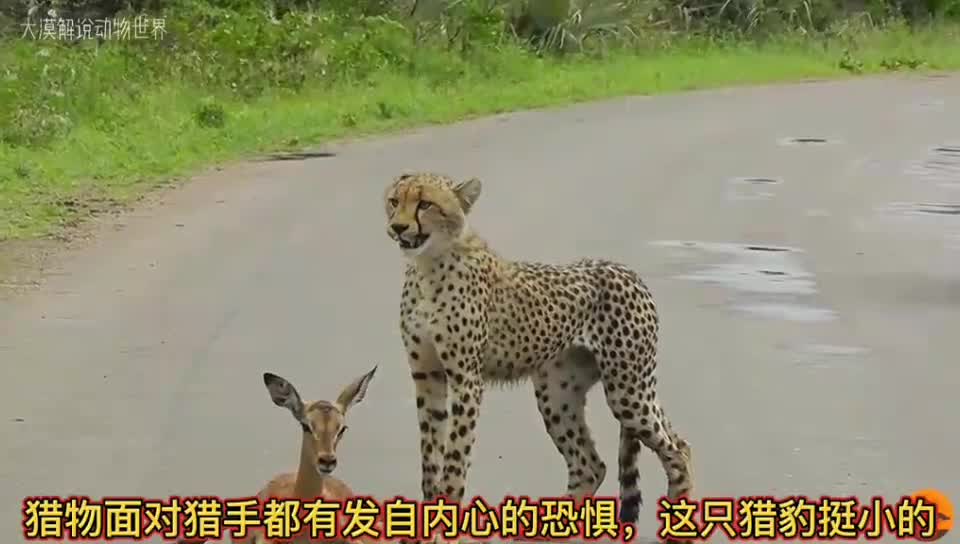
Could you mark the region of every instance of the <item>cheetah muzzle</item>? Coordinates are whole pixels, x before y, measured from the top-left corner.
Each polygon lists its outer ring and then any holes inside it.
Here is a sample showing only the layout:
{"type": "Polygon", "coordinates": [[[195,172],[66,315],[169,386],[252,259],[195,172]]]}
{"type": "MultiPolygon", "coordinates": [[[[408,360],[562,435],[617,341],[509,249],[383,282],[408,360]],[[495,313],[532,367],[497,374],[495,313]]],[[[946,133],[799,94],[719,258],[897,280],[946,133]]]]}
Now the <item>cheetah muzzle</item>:
{"type": "Polygon", "coordinates": [[[406,250],[413,250],[421,248],[426,242],[430,236],[429,234],[419,234],[412,237],[412,239],[408,239],[402,236],[398,236],[397,240],[400,248],[406,250]]]}

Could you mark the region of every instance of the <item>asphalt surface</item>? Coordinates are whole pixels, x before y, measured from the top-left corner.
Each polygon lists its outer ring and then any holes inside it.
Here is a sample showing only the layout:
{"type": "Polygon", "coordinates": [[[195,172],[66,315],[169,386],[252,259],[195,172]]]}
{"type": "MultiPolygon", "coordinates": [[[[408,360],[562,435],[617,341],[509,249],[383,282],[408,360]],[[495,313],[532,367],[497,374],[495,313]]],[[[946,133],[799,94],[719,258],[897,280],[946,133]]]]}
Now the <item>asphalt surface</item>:
{"type": "MultiPolygon", "coordinates": [[[[288,413],[271,404],[260,377],[267,370],[289,378],[306,398],[332,398],[346,382],[380,364],[365,400],[353,410],[341,449],[339,474],[357,490],[381,497],[419,494],[418,439],[412,388],[397,329],[402,254],[385,235],[381,198],[383,186],[402,169],[425,169],[481,178],[485,185],[471,222],[504,256],[558,262],[585,256],[613,258],[634,267],[650,284],[662,314],[660,393],[673,424],[694,446],[698,496],[811,495],[898,496],[932,486],[960,499],[960,440],[954,421],[960,408],[960,77],[913,76],[632,98],[555,110],[512,114],[380,139],[330,146],[333,157],[243,164],[204,176],[157,205],[126,216],[83,251],[65,256],[43,286],[0,307],[0,482],[2,536],[20,541],[20,502],[25,495],[90,496],[251,495],[274,473],[295,467],[300,430],[288,413]],[[792,138],[823,138],[827,142],[788,144],[792,138]]],[[[468,491],[495,501],[506,495],[552,496],[564,491],[566,470],[541,425],[530,386],[487,395],[468,491]]],[[[616,494],[616,428],[596,388],[587,408],[600,449],[610,468],[601,493],[616,494]]],[[[655,502],[666,481],[652,453],[643,452],[641,534],[649,541],[659,527],[655,502]]]]}

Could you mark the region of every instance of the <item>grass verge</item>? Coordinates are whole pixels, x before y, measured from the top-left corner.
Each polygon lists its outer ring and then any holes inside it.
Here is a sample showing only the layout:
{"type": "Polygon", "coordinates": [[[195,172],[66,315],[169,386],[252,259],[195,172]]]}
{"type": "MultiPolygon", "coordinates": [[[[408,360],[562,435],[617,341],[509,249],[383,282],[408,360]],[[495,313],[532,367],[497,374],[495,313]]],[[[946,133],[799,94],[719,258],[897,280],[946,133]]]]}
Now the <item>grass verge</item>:
{"type": "MultiPolygon", "coordinates": [[[[93,213],[131,202],[165,178],[189,174],[190,170],[258,152],[310,145],[335,138],[385,132],[411,126],[449,122],[474,116],[633,94],[652,94],[732,85],[782,82],[810,77],[827,78],[910,69],[950,70],[960,68],[960,26],[941,25],[920,30],[903,28],[861,31],[853,38],[833,41],[785,39],[760,44],[687,42],[645,50],[611,52],[601,57],[584,56],[555,60],[540,58],[517,48],[500,48],[480,60],[458,66],[458,76],[439,83],[429,77],[387,68],[358,83],[344,82],[296,91],[269,91],[252,100],[175,80],[139,88],[136,93],[112,92],[108,81],[98,91],[109,98],[109,108],[85,108],[66,135],[45,146],[14,146],[0,143],[0,240],[22,240],[62,233],[93,213]]],[[[17,45],[39,49],[34,41],[17,45]]],[[[87,96],[72,97],[81,106],[87,96]]]]}

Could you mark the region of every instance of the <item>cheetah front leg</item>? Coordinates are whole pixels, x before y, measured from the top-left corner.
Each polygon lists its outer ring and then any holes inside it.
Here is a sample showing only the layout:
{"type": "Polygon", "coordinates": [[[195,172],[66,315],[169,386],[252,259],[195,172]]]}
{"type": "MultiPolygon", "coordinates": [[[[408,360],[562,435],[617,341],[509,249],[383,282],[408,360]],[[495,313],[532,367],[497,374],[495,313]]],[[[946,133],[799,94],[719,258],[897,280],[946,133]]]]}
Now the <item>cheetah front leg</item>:
{"type": "MultiPolygon", "coordinates": [[[[447,368],[446,373],[449,386],[450,408],[450,421],[444,459],[444,467],[440,482],[438,494],[454,504],[462,507],[476,436],[475,432],[484,391],[482,378],[478,372],[468,370],[476,365],[468,360],[457,363],[456,368],[447,368]]],[[[461,544],[461,540],[456,538],[452,540],[446,540],[447,544],[461,544]]],[[[445,539],[438,537],[436,543],[441,544],[445,539]]]]}
{"type": "MultiPolygon", "coordinates": [[[[450,408],[443,467],[439,488],[439,495],[455,505],[462,506],[476,437],[475,432],[484,393],[484,383],[482,378],[480,354],[483,343],[474,341],[478,337],[482,340],[486,336],[473,331],[471,335],[463,334],[447,338],[439,334],[434,335],[434,347],[445,370],[450,408]]],[[[460,540],[454,539],[449,544],[457,544],[460,540]]],[[[442,540],[438,535],[438,542],[442,540]]]]}
{"type": "Polygon", "coordinates": [[[468,328],[465,317],[462,326],[440,329],[436,322],[431,324],[432,345],[445,372],[449,402],[449,422],[446,434],[442,474],[440,478],[439,495],[454,503],[460,503],[463,499],[475,441],[475,432],[484,391],[481,355],[487,336],[486,326],[481,323],[468,328]]]}
{"type": "Polygon", "coordinates": [[[440,495],[445,496],[448,500],[459,504],[463,500],[476,437],[475,432],[483,396],[483,382],[480,373],[472,369],[479,363],[466,360],[457,362],[456,367],[446,369],[450,401],[450,422],[444,458],[444,467],[440,485],[440,495]]]}
{"type": "Polygon", "coordinates": [[[404,331],[403,337],[408,355],[408,360],[414,384],[420,437],[421,461],[421,489],[424,501],[433,500],[439,493],[439,480],[444,468],[444,457],[448,415],[447,406],[447,377],[432,345],[423,341],[418,335],[404,331]]]}

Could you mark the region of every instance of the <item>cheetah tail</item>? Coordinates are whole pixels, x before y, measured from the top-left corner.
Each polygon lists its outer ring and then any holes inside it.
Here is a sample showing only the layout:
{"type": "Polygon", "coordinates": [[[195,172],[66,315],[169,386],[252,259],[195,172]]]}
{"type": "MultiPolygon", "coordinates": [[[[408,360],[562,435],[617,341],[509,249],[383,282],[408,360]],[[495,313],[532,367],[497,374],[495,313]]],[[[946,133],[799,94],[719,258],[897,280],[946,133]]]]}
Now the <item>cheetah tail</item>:
{"type": "Polygon", "coordinates": [[[638,460],[642,445],[640,439],[634,434],[621,427],[620,436],[619,455],[620,509],[619,518],[622,523],[637,523],[639,516],[639,511],[642,504],[642,495],[639,483],[639,471],[638,460]]]}

